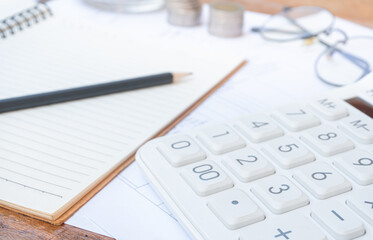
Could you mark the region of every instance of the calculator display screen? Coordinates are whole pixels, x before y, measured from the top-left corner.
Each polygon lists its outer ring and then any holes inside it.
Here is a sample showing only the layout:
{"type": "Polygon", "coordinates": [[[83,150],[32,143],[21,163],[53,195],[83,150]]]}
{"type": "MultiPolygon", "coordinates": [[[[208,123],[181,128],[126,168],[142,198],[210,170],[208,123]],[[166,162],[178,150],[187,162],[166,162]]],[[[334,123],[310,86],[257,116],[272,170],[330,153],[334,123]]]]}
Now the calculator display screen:
{"type": "Polygon", "coordinates": [[[348,102],[351,105],[355,107],[357,109],[364,113],[370,117],[373,118],[373,106],[362,99],[358,97],[353,97],[355,98],[351,98],[344,101],[348,102]]]}

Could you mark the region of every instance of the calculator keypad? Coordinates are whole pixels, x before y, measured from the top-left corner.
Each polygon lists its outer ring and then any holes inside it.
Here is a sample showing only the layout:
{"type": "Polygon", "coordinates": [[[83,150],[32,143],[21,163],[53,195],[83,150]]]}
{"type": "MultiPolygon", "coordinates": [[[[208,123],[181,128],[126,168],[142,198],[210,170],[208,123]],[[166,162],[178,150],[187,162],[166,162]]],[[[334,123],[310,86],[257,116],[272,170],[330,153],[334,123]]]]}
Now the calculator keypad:
{"type": "Polygon", "coordinates": [[[289,105],[267,114],[258,114],[244,117],[234,121],[202,128],[187,135],[177,135],[164,138],[157,143],[157,148],[172,169],[167,168],[164,179],[167,179],[167,174],[175,171],[182,182],[173,183],[163,182],[166,186],[180,186],[181,194],[175,197],[186,206],[182,211],[186,215],[194,208],[198,211],[186,217],[193,223],[204,225],[199,231],[213,226],[217,232],[228,234],[217,235],[213,229],[204,238],[209,239],[263,240],[272,239],[308,240],[349,239],[364,236],[360,239],[370,239],[372,233],[368,232],[363,220],[373,227],[373,146],[373,124],[372,119],[350,107],[342,101],[331,98],[320,98],[311,102],[306,106],[298,104],[289,105]],[[260,233],[252,237],[251,232],[260,233]],[[368,189],[355,189],[364,186],[368,189]],[[219,230],[221,227],[229,231],[219,230]]]}

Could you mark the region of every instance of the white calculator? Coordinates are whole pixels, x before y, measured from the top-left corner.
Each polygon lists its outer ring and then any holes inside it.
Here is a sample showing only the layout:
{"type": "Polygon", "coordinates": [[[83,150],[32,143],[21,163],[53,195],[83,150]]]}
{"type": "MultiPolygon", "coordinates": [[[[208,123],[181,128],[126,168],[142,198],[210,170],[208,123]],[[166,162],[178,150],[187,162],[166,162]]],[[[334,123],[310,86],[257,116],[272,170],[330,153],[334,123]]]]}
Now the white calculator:
{"type": "Polygon", "coordinates": [[[373,240],[373,74],[355,84],[335,90],[326,95],[300,103],[295,103],[267,112],[244,116],[242,118],[204,127],[181,134],[165,136],[152,140],[139,149],[136,156],[137,161],[155,188],[193,239],[218,240],[295,240],[356,239],[373,240]]]}

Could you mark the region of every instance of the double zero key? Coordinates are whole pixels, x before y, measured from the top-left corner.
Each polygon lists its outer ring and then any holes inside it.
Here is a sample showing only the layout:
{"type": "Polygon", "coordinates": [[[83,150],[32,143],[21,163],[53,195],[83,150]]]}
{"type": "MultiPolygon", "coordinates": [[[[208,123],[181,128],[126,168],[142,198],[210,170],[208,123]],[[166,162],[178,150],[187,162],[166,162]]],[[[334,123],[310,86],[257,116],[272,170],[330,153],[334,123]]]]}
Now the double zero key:
{"type": "Polygon", "coordinates": [[[229,177],[217,164],[209,160],[199,162],[185,167],[181,173],[182,178],[184,179],[195,192],[198,196],[207,196],[214,193],[233,187],[233,181],[229,177]]]}

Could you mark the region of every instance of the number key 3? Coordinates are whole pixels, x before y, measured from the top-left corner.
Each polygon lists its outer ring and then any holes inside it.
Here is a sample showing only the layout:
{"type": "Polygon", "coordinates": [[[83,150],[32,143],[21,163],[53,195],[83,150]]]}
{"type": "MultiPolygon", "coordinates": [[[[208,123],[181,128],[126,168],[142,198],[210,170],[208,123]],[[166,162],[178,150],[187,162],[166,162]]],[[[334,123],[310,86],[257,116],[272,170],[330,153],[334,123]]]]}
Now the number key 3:
{"type": "Polygon", "coordinates": [[[283,176],[275,175],[274,176],[268,177],[258,181],[252,188],[251,190],[270,210],[274,213],[279,214],[284,213],[303,206],[308,205],[309,201],[308,197],[287,178],[283,176]]]}

